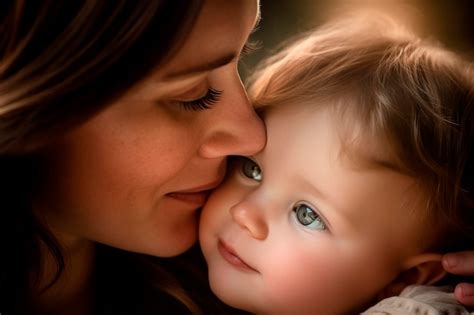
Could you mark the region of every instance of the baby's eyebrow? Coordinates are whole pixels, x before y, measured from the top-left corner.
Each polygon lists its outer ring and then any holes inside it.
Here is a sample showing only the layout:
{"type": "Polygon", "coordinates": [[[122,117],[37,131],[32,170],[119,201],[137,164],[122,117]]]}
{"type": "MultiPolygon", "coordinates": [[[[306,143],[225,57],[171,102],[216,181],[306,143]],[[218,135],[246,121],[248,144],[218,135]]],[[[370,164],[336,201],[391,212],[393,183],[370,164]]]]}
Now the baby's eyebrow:
{"type": "Polygon", "coordinates": [[[396,161],[374,156],[361,156],[356,159],[358,166],[362,167],[363,169],[381,171],[388,171],[398,173],[402,175],[407,175],[407,172],[403,170],[399,163],[396,163],[396,161]]]}
{"type": "MultiPolygon", "coordinates": [[[[402,175],[407,175],[407,171],[403,169],[403,167],[398,159],[398,162],[396,155],[390,154],[378,154],[373,152],[361,150],[359,147],[353,147],[350,145],[344,145],[341,149],[339,153],[339,159],[346,159],[354,164],[356,169],[364,170],[387,171],[398,173],[402,175]]],[[[385,153],[386,149],[380,149],[381,150],[385,153]]]]}

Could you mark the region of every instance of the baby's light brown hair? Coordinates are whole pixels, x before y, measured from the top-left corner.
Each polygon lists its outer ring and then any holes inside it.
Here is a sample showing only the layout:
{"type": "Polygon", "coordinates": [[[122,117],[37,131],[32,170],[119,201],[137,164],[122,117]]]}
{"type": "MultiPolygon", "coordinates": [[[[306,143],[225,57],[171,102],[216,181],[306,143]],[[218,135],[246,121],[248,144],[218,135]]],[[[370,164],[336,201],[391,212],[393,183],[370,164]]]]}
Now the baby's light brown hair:
{"type": "Polygon", "coordinates": [[[374,136],[382,141],[394,160],[392,167],[416,180],[421,192],[421,197],[426,215],[436,234],[427,249],[443,252],[474,249],[474,186],[473,182],[474,90],[472,65],[455,54],[428,40],[424,40],[385,17],[363,17],[335,21],[302,36],[263,63],[250,79],[249,94],[256,107],[263,112],[274,106],[289,106],[297,101],[312,104],[332,104],[348,128],[363,129],[361,136],[354,139],[360,143],[361,137],[374,136]]]}

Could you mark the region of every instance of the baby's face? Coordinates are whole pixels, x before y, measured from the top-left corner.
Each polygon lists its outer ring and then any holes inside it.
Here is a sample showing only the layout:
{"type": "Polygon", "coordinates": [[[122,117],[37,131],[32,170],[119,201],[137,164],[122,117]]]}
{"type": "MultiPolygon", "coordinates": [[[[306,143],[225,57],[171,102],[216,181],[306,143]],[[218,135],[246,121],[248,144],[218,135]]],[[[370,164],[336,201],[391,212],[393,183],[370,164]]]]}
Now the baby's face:
{"type": "MultiPolygon", "coordinates": [[[[296,104],[270,109],[265,115],[268,137],[266,148],[260,153],[250,158],[239,158],[231,162],[227,179],[212,195],[201,214],[200,243],[209,267],[209,280],[214,293],[227,304],[256,313],[301,314],[341,314],[364,305],[397,276],[406,259],[420,250],[421,217],[415,209],[417,191],[413,179],[384,167],[361,167],[341,152],[340,129],[336,122],[336,118],[327,107],[308,107],[296,104]]],[[[368,151],[374,152],[371,142],[367,141],[368,151]]]]}

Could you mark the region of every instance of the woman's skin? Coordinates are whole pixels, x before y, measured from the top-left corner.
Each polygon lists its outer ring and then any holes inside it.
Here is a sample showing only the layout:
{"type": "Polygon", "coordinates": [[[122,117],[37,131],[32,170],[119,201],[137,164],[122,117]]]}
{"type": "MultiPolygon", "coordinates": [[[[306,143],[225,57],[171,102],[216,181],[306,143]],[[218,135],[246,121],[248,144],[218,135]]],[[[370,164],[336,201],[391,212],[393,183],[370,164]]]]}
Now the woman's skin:
{"type": "MultiPolygon", "coordinates": [[[[94,265],[94,243],[98,242],[129,251],[164,257],[182,253],[196,242],[198,214],[196,210],[202,206],[209,191],[217,186],[224,176],[227,155],[251,155],[263,148],[265,140],[264,126],[249,103],[237,71],[239,56],[249,35],[258,22],[259,13],[258,0],[234,1],[206,0],[192,30],[177,54],[166,64],[160,67],[99,114],[42,152],[40,163],[40,183],[34,205],[35,210],[65,249],[65,273],[57,284],[45,293],[38,302],[44,308],[61,314],[60,299],[68,311],[87,304],[89,277],[94,265]]],[[[43,283],[49,281],[54,267],[46,260],[43,283]]]]}

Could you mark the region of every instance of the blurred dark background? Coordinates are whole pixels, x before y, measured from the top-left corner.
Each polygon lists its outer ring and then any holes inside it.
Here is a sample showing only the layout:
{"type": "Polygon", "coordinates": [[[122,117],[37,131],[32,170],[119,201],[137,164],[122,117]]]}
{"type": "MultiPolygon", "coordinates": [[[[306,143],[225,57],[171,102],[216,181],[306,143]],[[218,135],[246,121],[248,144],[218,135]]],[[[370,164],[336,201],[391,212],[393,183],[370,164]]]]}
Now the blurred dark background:
{"type": "Polygon", "coordinates": [[[461,53],[474,62],[474,0],[329,0],[260,0],[262,18],[259,29],[252,35],[251,39],[262,43],[261,49],[244,58],[240,70],[244,80],[259,61],[271,53],[278,44],[291,36],[315,27],[326,21],[336,14],[354,10],[368,8],[392,15],[416,30],[422,35],[428,37],[434,37],[448,48],[461,53]]]}

